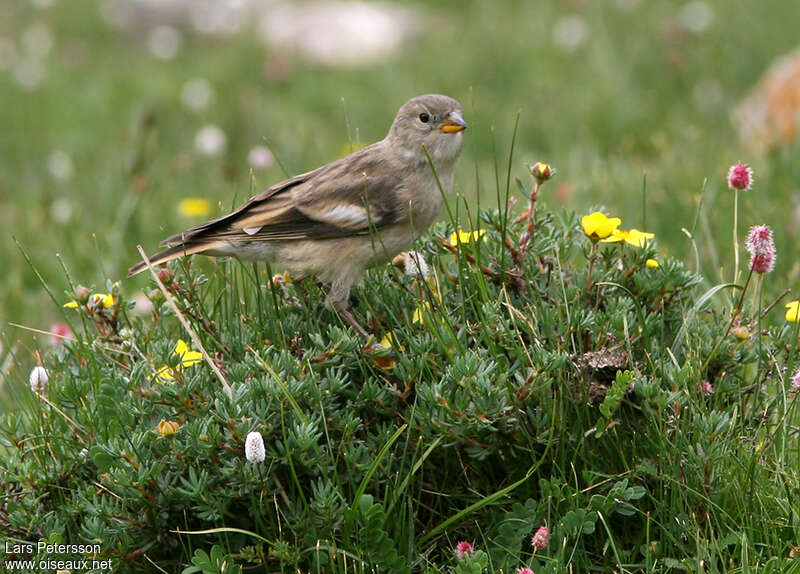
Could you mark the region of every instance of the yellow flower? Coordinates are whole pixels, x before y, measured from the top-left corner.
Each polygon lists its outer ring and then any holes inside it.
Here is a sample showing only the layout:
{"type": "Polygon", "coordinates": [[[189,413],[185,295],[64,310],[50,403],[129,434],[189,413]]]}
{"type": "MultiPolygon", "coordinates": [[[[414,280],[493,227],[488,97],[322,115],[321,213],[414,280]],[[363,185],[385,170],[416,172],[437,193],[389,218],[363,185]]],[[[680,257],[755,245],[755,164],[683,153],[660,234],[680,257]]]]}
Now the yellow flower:
{"type": "Polygon", "coordinates": [[[484,229],[480,229],[470,232],[459,230],[451,234],[450,241],[451,246],[457,246],[461,243],[467,243],[481,239],[485,242],[486,240],[484,229]]]}
{"type": "Polygon", "coordinates": [[[95,306],[99,305],[103,307],[110,307],[114,305],[114,299],[113,295],[109,294],[100,293],[96,293],[91,296],[90,300],[95,306]]]}
{"type": "Polygon", "coordinates": [[[180,357],[180,361],[175,367],[165,366],[159,369],[155,376],[159,380],[167,382],[174,382],[176,379],[176,373],[184,368],[190,367],[203,360],[203,354],[197,351],[189,350],[187,343],[181,339],[179,339],[173,352],[180,357]]]}
{"type": "Polygon", "coordinates": [[[202,217],[207,217],[211,211],[211,204],[207,199],[192,197],[181,200],[178,205],[178,210],[179,214],[187,218],[202,217]]]}
{"type": "Polygon", "coordinates": [[[547,181],[556,174],[556,170],[549,165],[545,163],[541,162],[537,162],[531,169],[531,173],[534,178],[537,182],[540,185],[547,181]]]}
{"type": "Polygon", "coordinates": [[[616,230],[608,237],[600,241],[606,243],[621,242],[638,247],[646,247],[647,241],[654,238],[654,233],[644,232],[634,228],[630,230],[616,230]]]}
{"type": "Polygon", "coordinates": [[[659,268],[660,264],[654,259],[650,258],[646,260],[645,264],[647,267],[654,268],[659,268]]]}
{"type": "Polygon", "coordinates": [[[424,326],[425,322],[425,314],[431,311],[431,304],[427,301],[422,301],[415,309],[412,319],[412,323],[418,323],[424,326]]]}
{"type": "Polygon", "coordinates": [[[749,339],[750,334],[748,328],[744,326],[740,326],[732,330],[732,333],[737,340],[743,341],[749,339]]]}
{"type": "MultiPolygon", "coordinates": [[[[179,370],[179,366],[175,367],[164,366],[157,371],[155,378],[161,381],[166,382],[175,382],[176,379],[175,374],[179,370]]],[[[154,377],[150,377],[151,380],[154,377]]]]}
{"type": "Polygon", "coordinates": [[[594,212],[581,218],[582,227],[585,234],[592,240],[605,239],[613,234],[621,223],[621,219],[616,217],[610,218],[600,212],[594,212]]]}
{"type": "Polygon", "coordinates": [[[800,300],[795,300],[785,305],[787,309],[785,316],[786,321],[791,322],[796,322],[798,319],[798,314],[800,311],[800,300]]]}
{"type": "Polygon", "coordinates": [[[173,352],[181,357],[180,365],[183,367],[189,367],[203,360],[203,356],[201,352],[189,350],[187,343],[181,339],[179,339],[173,352]]]}
{"type": "Polygon", "coordinates": [[[156,431],[160,436],[169,436],[174,434],[178,431],[180,427],[179,423],[172,421],[167,421],[163,419],[157,424],[156,431]]]}
{"type": "MultiPolygon", "coordinates": [[[[384,370],[391,370],[396,365],[397,359],[394,350],[395,344],[393,336],[391,332],[387,332],[378,344],[377,346],[389,351],[388,353],[382,352],[376,355],[369,356],[375,365],[384,370]]],[[[402,345],[398,348],[402,349],[402,345]]]]}
{"type": "MultiPolygon", "coordinates": [[[[96,307],[98,306],[105,307],[109,307],[113,306],[115,301],[113,295],[102,293],[95,293],[89,297],[89,303],[96,307]]],[[[79,306],[78,302],[73,300],[64,304],[63,307],[68,308],[78,308],[79,306]]]]}
{"type": "Polygon", "coordinates": [[[392,349],[393,347],[393,336],[391,332],[387,332],[378,344],[388,349],[392,349]]]}

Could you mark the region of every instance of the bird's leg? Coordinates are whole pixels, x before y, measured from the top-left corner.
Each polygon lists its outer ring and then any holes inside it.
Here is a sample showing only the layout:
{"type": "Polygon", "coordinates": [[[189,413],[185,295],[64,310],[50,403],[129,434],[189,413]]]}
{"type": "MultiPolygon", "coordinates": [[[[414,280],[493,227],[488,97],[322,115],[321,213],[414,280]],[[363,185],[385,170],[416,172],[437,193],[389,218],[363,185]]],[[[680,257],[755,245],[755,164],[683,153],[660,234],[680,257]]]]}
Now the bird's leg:
{"type": "Polygon", "coordinates": [[[352,315],[348,309],[344,308],[335,308],[341,317],[363,337],[366,339],[369,338],[369,334],[356,320],[352,315]]]}
{"type": "Polygon", "coordinates": [[[366,339],[369,337],[369,333],[359,324],[350,312],[348,308],[350,289],[352,281],[338,279],[334,281],[331,285],[327,298],[328,302],[347,323],[357,331],[360,335],[366,339]]]}

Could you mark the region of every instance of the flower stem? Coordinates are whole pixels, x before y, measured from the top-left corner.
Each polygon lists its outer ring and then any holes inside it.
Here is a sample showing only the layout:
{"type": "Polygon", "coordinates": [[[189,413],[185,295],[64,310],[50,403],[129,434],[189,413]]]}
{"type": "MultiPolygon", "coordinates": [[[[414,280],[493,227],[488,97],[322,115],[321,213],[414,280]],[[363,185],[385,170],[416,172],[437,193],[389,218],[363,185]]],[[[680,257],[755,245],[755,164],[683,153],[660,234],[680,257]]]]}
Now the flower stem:
{"type": "Polygon", "coordinates": [[[526,229],[520,240],[520,252],[523,256],[527,250],[529,242],[535,230],[535,222],[533,217],[536,203],[538,200],[540,186],[539,182],[535,182],[531,192],[529,208],[525,214],[526,225],[526,229]]]}
{"type": "Polygon", "coordinates": [[[740,312],[742,307],[745,294],[747,290],[753,274],[753,270],[751,269],[747,277],[746,281],[739,298],[737,303],[732,313],[730,321],[727,328],[724,336],[728,335],[731,329],[734,322],[738,316],[740,312]]]}
{"type": "MultiPolygon", "coordinates": [[[[761,322],[762,298],[764,275],[759,273],[759,279],[754,296],[756,299],[755,303],[758,310],[756,331],[758,364],[754,381],[755,389],[753,405],[760,405],[760,395],[761,385],[760,381],[763,361],[762,356],[762,345],[761,322]]],[[[743,415],[746,411],[742,410],[743,415]]]]}
{"type": "Polygon", "coordinates": [[[597,242],[593,242],[590,257],[588,272],[587,293],[591,294],[593,287],[592,274],[595,261],[597,258],[597,242]]]}
{"type": "Polygon", "coordinates": [[[733,231],[734,261],[735,261],[734,266],[735,266],[733,280],[734,284],[738,282],[739,274],[739,255],[738,232],[738,210],[739,192],[735,190],[734,195],[733,231]]]}

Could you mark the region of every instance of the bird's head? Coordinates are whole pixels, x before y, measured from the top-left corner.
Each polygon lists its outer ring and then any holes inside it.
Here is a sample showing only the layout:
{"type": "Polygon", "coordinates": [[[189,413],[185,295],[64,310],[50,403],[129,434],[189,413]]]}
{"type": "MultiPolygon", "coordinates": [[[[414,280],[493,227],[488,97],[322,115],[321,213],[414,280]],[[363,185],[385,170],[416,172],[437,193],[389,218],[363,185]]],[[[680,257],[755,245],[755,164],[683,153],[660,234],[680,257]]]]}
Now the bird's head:
{"type": "Polygon", "coordinates": [[[462,108],[458,101],[447,96],[435,94],[430,94],[413,98],[405,103],[399,110],[387,136],[394,145],[415,156],[425,158],[423,146],[427,149],[435,164],[446,164],[454,162],[459,156],[463,141],[463,131],[468,127],[463,117],[462,108]]]}

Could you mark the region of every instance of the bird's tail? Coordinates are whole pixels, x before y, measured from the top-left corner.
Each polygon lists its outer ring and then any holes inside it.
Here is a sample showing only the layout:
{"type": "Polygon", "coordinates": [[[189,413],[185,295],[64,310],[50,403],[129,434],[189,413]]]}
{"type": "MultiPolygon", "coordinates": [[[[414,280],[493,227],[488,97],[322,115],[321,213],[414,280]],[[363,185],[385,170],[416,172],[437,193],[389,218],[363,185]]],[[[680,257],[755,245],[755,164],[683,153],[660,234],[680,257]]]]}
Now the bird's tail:
{"type": "MultiPolygon", "coordinates": [[[[214,250],[219,244],[219,242],[206,242],[187,243],[183,243],[173,246],[150,257],[150,261],[152,265],[159,265],[178,258],[190,255],[214,250]]],[[[133,276],[147,269],[146,263],[142,261],[129,268],[128,277],[133,276]]]]}

